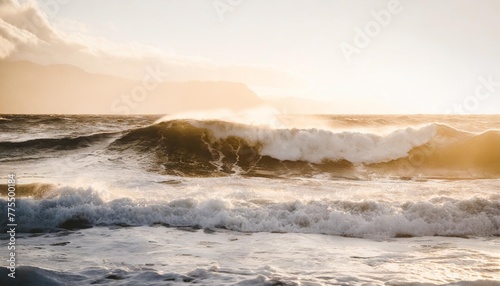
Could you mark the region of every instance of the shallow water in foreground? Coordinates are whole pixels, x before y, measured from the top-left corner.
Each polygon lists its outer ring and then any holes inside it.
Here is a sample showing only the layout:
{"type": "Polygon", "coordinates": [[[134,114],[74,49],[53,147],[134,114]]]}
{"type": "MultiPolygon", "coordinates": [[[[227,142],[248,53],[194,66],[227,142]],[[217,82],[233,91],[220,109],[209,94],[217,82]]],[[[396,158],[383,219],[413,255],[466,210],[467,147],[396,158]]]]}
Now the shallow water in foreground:
{"type": "MultiPolygon", "coordinates": [[[[6,268],[1,268],[0,285],[314,285],[443,285],[500,285],[500,160],[498,116],[447,117],[443,116],[321,116],[312,118],[292,117],[279,120],[268,126],[209,120],[166,119],[160,123],[155,116],[118,117],[100,116],[0,116],[0,182],[2,215],[8,211],[4,190],[9,172],[17,175],[16,215],[17,223],[17,279],[8,278],[6,268]]],[[[0,248],[7,250],[6,216],[1,216],[0,248]]]]}
{"type": "Polygon", "coordinates": [[[18,278],[30,281],[37,281],[37,285],[182,285],[186,284],[207,285],[404,285],[417,282],[435,284],[443,284],[470,281],[477,283],[464,285],[495,285],[493,281],[500,281],[499,254],[491,251],[500,247],[500,240],[496,238],[482,238],[424,237],[372,240],[313,234],[291,233],[245,233],[223,230],[153,227],[142,227],[117,228],[100,227],[77,231],[22,238],[22,260],[35,267],[19,268],[18,278]]]}

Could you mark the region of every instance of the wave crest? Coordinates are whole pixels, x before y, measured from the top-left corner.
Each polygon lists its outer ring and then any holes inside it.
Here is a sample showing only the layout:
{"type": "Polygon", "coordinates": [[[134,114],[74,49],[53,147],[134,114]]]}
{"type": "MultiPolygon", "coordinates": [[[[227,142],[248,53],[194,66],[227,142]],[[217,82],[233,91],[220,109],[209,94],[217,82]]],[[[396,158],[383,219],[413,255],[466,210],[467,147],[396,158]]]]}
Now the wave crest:
{"type": "Polygon", "coordinates": [[[141,153],[152,154],[156,163],[163,166],[167,173],[176,174],[195,174],[234,173],[242,171],[247,174],[264,174],[268,173],[297,174],[324,172],[341,172],[351,169],[356,164],[370,164],[390,161],[407,156],[412,149],[426,143],[435,136],[435,125],[431,124],[418,128],[407,127],[384,135],[372,133],[350,132],[336,132],[324,129],[281,129],[212,120],[172,120],[133,130],[111,144],[109,149],[121,151],[132,150],[141,153]]]}

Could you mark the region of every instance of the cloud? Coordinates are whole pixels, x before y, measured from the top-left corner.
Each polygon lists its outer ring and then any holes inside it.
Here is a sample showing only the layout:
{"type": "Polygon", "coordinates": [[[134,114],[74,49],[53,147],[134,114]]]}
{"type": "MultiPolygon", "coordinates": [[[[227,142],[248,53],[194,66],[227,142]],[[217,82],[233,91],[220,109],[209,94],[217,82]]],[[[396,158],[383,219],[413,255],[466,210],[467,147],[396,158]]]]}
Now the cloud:
{"type": "Polygon", "coordinates": [[[39,38],[34,34],[34,30],[29,28],[25,20],[30,13],[27,8],[17,11],[15,9],[16,3],[11,1],[2,1],[0,4],[0,58],[5,58],[12,54],[17,50],[29,46],[35,46],[38,42],[39,38]]]}
{"type": "Polygon", "coordinates": [[[304,79],[290,73],[268,67],[256,66],[228,65],[219,65],[205,59],[195,59],[165,52],[157,49],[139,44],[117,44],[106,40],[81,33],[66,34],[57,30],[48,20],[56,16],[58,11],[64,7],[55,6],[47,10],[52,12],[48,15],[41,11],[35,2],[20,3],[14,0],[0,0],[0,58],[12,60],[26,60],[42,64],[69,64],[77,66],[91,73],[107,74],[129,78],[140,79],[148,67],[161,65],[162,69],[170,74],[169,80],[179,81],[198,80],[216,81],[220,80],[240,82],[250,85],[286,88],[298,88],[306,86],[308,82],[304,79]]]}

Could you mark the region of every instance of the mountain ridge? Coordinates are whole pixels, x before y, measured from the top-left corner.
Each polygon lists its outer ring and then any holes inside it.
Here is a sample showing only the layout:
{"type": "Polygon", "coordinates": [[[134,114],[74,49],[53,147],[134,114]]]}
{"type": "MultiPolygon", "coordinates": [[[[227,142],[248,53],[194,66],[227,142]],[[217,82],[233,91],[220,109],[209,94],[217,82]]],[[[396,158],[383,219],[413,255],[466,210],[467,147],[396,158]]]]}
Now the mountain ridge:
{"type": "Polygon", "coordinates": [[[264,104],[263,100],[242,83],[222,81],[190,81],[186,82],[158,81],[158,74],[153,74],[154,70],[147,74],[141,82],[109,75],[97,74],[90,73],[75,66],[62,64],[52,65],[42,65],[27,61],[0,61],[0,97],[3,104],[0,107],[0,113],[31,113],[35,114],[46,113],[101,114],[122,114],[171,113],[191,111],[203,109],[220,109],[224,108],[237,110],[254,107],[264,104]]]}

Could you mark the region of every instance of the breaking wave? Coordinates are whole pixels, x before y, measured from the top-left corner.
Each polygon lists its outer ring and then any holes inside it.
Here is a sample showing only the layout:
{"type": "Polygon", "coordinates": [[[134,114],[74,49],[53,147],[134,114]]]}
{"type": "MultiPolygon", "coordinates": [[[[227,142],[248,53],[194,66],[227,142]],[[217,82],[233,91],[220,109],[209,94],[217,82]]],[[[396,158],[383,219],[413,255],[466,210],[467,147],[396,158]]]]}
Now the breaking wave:
{"type": "MultiPolygon", "coordinates": [[[[357,201],[325,199],[321,200],[279,202],[255,200],[179,198],[174,200],[141,202],[128,198],[123,198],[107,201],[97,192],[91,189],[79,189],[64,187],[42,199],[22,198],[16,201],[17,211],[22,214],[19,218],[19,232],[44,232],[59,229],[76,229],[104,225],[134,226],[159,224],[172,227],[221,228],[244,232],[287,232],[327,234],[352,237],[373,238],[424,236],[491,236],[500,235],[500,203],[497,196],[488,198],[472,198],[460,200],[443,197],[438,197],[425,201],[392,203],[368,200],[357,201]]],[[[2,213],[8,204],[1,200],[2,213]]],[[[1,221],[2,225],[6,225],[6,221],[1,221]]]]}
{"type": "Polygon", "coordinates": [[[480,134],[465,132],[440,124],[430,124],[419,127],[407,127],[383,134],[349,131],[337,132],[327,129],[280,129],[220,121],[180,120],[172,120],[133,130],[111,144],[108,149],[122,151],[130,150],[142,154],[146,153],[169,174],[195,176],[240,173],[248,175],[291,175],[303,175],[321,173],[334,173],[348,176],[359,171],[359,166],[369,167],[371,171],[382,170],[386,173],[399,172],[407,165],[421,172],[432,174],[437,170],[466,171],[474,170],[476,175],[489,176],[500,174],[500,131],[490,131],[480,134]]]}
{"type": "Polygon", "coordinates": [[[41,151],[64,152],[90,147],[94,147],[116,156],[126,152],[139,161],[147,161],[149,169],[165,174],[181,176],[221,176],[235,174],[250,176],[307,176],[324,173],[340,177],[357,179],[372,173],[393,176],[419,176],[453,178],[497,178],[500,174],[500,130],[491,130],[481,133],[464,132],[443,124],[433,123],[417,127],[405,127],[382,133],[352,130],[346,131],[336,131],[332,128],[275,128],[214,120],[177,119],[119,132],[105,132],[73,137],[34,139],[20,142],[0,142],[0,160],[14,157],[33,156],[41,151]]]}

